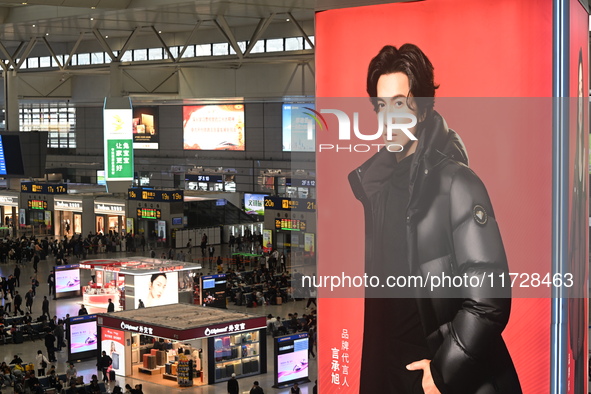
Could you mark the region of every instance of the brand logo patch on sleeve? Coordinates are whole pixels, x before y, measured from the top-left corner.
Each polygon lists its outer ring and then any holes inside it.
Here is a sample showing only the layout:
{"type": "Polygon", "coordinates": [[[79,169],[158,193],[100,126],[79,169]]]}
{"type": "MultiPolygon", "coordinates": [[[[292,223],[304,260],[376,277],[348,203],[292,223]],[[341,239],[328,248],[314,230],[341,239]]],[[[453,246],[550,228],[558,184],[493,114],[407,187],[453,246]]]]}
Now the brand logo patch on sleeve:
{"type": "Polygon", "coordinates": [[[480,225],[485,225],[488,219],[488,216],[484,208],[480,205],[475,205],[473,209],[473,217],[476,222],[480,225]]]}

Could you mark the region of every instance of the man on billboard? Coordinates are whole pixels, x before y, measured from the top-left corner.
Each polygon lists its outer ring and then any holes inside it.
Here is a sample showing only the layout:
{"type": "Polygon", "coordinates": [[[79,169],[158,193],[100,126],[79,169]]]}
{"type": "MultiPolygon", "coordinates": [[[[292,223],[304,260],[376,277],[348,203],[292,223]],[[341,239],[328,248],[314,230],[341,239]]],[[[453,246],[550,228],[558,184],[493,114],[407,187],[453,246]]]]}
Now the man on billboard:
{"type": "MultiPolygon", "coordinates": [[[[468,166],[467,152],[460,138],[434,109],[435,84],[432,64],[424,53],[414,44],[406,44],[398,48],[386,45],[370,63],[367,78],[367,91],[379,119],[397,118],[417,120],[416,125],[408,128],[409,133],[394,131],[384,135],[385,147],[349,175],[349,180],[355,196],[364,205],[366,226],[366,273],[379,276],[440,275],[461,276],[508,275],[507,261],[500,233],[486,188],[478,177],[468,166]]],[[[415,298],[399,298],[381,289],[368,289],[366,293],[363,348],[360,382],[360,393],[500,393],[521,393],[520,383],[510,355],[501,335],[508,321],[511,307],[510,289],[495,289],[466,286],[440,294],[414,292],[415,298]]]]}

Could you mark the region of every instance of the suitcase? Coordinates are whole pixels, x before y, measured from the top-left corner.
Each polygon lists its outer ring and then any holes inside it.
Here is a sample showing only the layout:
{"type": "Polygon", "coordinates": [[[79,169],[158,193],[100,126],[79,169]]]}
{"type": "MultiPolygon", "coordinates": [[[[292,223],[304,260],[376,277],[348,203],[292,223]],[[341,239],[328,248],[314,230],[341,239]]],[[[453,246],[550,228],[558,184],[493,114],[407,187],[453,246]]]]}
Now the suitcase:
{"type": "Polygon", "coordinates": [[[163,365],[165,365],[167,360],[166,352],[162,350],[159,350],[156,354],[156,364],[160,366],[163,365]]]}
{"type": "Polygon", "coordinates": [[[178,374],[177,369],[178,364],[177,363],[173,363],[175,364],[172,364],[171,369],[171,374],[176,376],[178,374]]]}
{"type": "Polygon", "coordinates": [[[110,370],[109,373],[109,379],[110,381],[114,381],[116,379],[116,375],[114,370],[110,370]]]}
{"type": "Polygon", "coordinates": [[[216,368],[215,373],[215,380],[218,381],[222,379],[222,368],[216,368]]]}
{"type": "Polygon", "coordinates": [[[151,355],[149,355],[147,356],[148,362],[148,369],[156,369],[156,357],[151,355]]]}
{"type": "Polygon", "coordinates": [[[165,373],[170,375],[172,372],[172,365],[170,363],[166,363],[168,364],[165,364],[165,373]]]}
{"type": "Polygon", "coordinates": [[[234,365],[234,372],[235,372],[237,376],[242,375],[242,363],[240,362],[236,362],[234,365]]]}
{"type": "Polygon", "coordinates": [[[282,305],[282,297],[278,296],[277,298],[276,296],[276,304],[278,305],[282,305]]]}
{"type": "Polygon", "coordinates": [[[143,368],[149,368],[148,356],[149,357],[151,356],[148,354],[144,354],[143,357],[142,362],[143,360],[143,368]]]}

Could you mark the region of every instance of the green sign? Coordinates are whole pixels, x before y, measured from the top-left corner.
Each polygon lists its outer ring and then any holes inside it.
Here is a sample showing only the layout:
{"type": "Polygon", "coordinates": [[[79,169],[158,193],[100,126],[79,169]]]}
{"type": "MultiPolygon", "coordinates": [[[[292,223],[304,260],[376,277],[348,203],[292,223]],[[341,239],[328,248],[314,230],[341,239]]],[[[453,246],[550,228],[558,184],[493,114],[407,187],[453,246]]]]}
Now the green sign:
{"type": "Polygon", "coordinates": [[[133,144],[132,140],[114,139],[116,140],[108,140],[107,145],[108,152],[107,163],[108,179],[119,178],[133,178],[133,144]]]}

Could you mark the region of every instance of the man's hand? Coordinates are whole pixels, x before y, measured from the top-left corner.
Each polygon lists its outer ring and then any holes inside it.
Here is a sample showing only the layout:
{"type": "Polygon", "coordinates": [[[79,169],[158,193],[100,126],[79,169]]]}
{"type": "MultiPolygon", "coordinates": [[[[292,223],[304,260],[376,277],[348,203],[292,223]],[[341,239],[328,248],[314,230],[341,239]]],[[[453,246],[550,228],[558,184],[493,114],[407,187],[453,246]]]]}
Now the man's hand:
{"type": "Polygon", "coordinates": [[[425,394],[441,394],[434,382],[432,376],[430,368],[430,364],[431,360],[424,359],[419,361],[414,362],[406,366],[407,369],[412,371],[419,370],[423,370],[422,386],[425,394]]]}

